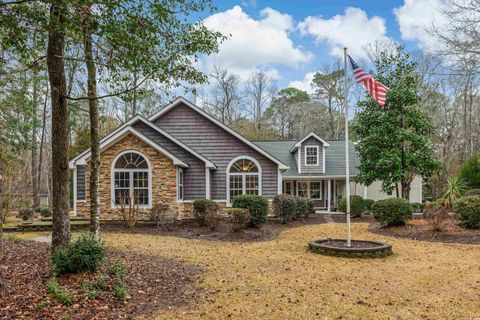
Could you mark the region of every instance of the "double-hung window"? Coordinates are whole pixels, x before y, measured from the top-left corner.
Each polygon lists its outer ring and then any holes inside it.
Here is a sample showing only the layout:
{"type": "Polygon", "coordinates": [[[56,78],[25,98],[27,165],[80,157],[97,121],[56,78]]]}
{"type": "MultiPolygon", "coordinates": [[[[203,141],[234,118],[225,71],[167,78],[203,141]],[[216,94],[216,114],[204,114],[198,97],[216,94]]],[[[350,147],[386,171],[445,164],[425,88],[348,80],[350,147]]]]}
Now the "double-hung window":
{"type": "Polygon", "coordinates": [[[319,164],[319,147],[317,146],[306,146],[305,149],[305,165],[310,166],[320,165],[319,164]]]}
{"type": "Polygon", "coordinates": [[[181,201],[182,200],[184,200],[184,172],[182,168],[178,168],[177,177],[177,199],[181,201]]]}
{"type": "Polygon", "coordinates": [[[227,174],[229,179],[228,186],[228,190],[229,202],[234,197],[242,194],[257,195],[261,193],[260,189],[261,183],[261,176],[260,172],[259,167],[256,162],[246,158],[241,159],[237,160],[231,165],[229,170],[227,174]]]}

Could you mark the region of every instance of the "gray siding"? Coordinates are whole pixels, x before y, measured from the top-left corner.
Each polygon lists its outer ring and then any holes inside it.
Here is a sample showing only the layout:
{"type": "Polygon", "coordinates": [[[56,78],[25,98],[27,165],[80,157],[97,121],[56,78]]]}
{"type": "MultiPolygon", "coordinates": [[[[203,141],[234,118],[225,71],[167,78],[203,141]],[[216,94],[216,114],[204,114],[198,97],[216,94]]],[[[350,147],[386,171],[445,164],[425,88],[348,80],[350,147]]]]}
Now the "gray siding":
{"type": "Polygon", "coordinates": [[[76,197],[77,201],[81,201],[86,200],[86,175],[85,177],[86,171],[86,166],[84,165],[77,165],[76,176],[77,199],[76,197]]]}
{"type": "Polygon", "coordinates": [[[305,140],[302,144],[300,149],[301,153],[301,172],[302,174],[311,173],[323,173],[323,144],[319,141],[313,137],[308,138],[310,139],[305,140]],[[318,166],[306,166],[305,164],[306,148],[308,146],[318,146],[319,150],[319,162],[318,166]]]}
{"type": "Polygon", "coordinates": [[[205,183],[205,163],[192,154],[176,144],[147,125],[141,122],[136,122],[132,127],[153,141],[158,145],[174,155],[189,165],[189,167],[184,169],[184,200],[193,200],[199,198],[205,198],[206,194],[205,183]]]}
{"type": "Polygon", "coordinates": [[[255,158],[260,164],[262,168],[262,194],[270,199],[277,194],[278,165],[239,139],[189,107],[183,104],[180,104],[169,111],[156,120],[155,124],[204,156],[213,162],[217,166],[217,170],[211,170],[211,198],[217,200],[226,200],[226,168],[229,162],[234,158],[238,156],[245,155],[255,158]]]}

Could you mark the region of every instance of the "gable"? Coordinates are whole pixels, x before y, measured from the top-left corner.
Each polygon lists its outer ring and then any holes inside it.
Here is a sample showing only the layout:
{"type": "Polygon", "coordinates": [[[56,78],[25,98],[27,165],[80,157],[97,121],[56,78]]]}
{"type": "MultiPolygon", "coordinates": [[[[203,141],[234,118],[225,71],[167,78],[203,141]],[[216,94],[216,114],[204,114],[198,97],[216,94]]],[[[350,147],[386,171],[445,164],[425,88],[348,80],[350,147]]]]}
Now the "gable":
{"type": "MultiPolygon", "coordinates": [[[[237,143],[242,143],[246,145],[250,148],[261,154],[278,165],[280,169],[285,170],[289,167],[267,152],[216,119],[203,110],[187,100],[183,98],[179,98],[159,111],[148,119],[164,130],[172,134],[185,143],[190,146],[199,146],[195,143],[191,143],[199,139],[205,138],[212,139],[224,137],[227,134],[237,139],[237,143]],[[207,136],[200,136],[193,134],[201,130],[207,136]],[[178,128],[180,126],[183,128],[178,128]]],[[[198,151],[203,153],[203,151],[194,147],[198,151]]]]}

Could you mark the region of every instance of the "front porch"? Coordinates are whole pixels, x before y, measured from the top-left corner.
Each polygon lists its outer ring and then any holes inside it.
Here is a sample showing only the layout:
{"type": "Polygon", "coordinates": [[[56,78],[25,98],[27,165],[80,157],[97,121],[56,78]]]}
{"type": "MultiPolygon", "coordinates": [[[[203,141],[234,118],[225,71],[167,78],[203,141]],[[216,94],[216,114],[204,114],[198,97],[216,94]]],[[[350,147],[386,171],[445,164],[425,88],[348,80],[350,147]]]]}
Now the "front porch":
{"type": "Polygon", "coordinates": [[[314,178],[310,177],[306,178],[300,177],[296,178],[283,179],[283,194],[287,194],[300,197],[308,198],[313,201],[315,210],[329,212],[335,211],[338,206],[338,202],[344,194],[345,186],[345,179],[339,178],[325,179],[327,178],[314,178]]]}

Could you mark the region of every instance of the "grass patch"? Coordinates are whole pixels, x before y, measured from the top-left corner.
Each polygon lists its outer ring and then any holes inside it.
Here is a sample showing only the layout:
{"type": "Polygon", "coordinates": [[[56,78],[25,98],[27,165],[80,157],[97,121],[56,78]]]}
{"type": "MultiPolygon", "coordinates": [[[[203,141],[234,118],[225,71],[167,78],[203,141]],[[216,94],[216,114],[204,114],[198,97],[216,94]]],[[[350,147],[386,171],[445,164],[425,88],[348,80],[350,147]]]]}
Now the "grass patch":
{"type": "Polygon", "coordinates": [[[56,276],[52,276],[52,278],[46,283],[47,290],[51,297],[64,305],[69,306],[73,304],[74,300],[73,294],[72,293],[68,291],[58,283],[56,276]]]}

